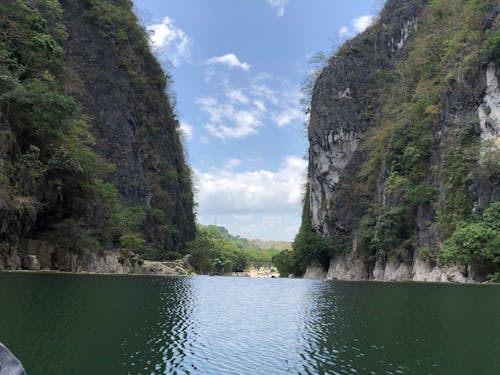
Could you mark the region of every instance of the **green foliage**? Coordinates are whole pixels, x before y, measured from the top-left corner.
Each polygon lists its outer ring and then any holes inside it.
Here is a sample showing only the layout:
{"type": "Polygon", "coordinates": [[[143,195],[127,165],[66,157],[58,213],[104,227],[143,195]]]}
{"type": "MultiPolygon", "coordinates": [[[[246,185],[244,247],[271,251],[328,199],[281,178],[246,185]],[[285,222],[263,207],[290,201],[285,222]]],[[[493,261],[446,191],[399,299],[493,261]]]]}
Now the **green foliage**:
{"type": "Polygon", "coordinates": [[[483,43],[481,52],[484,60],[487,61],[494,61],[497,66],[500,66],[500,30],[489,30],[486,39],[483,43]]]}
{"type": "Polygon", "coordinates": [[[295,272],[294,265],[294,252],[286,250],[280,252],[272,257],[272,263],[277,269],[281,277],[287,277],[295,272]]]}
{"type": "Polygon", "coordinates": [[[470,263],[482,266],[487,271],[496,274],[500,271],[500,201],[492,204],[475,220],[468,222],[462,222],[457,225],[457,228],[446,242],[444,247],[440,255],[440,261],[446,264],[452,262],[460,262],[466,264],[470,263]]]}
{"type": "Polygon", "coordinates": [[[79,252],[83,250],[97,251],[102,247],[96,238],[96,233],[95,229],[89,227],[85,222],[72,219],[67,219],[54,225],[53,230],[44,234],[42,238],[50,242],[60,249],[72,252],[79,252]]]}
{"type": "Polygon", "coordinates": [[[198,225],[195,240],[189,242],[187,248],[192,257],[192,265],[198,272],[206,274],[223,274],[231,272],[241,272],[252,266],[257,267],[270,265],[272,257],[278,253],[278,250],[270,249],[260,250],[248,240],[237,236],[232,236],[224,227],[213,225],[206,226],[198,225]]]}
{"type": "MultiPolygon", "coordinates": [[[[151,209],[142,207],[125,207],[120,201],[117,189],[104,181],[112,166],[102,161],[92,149],[94,141],[88,129],[87,120],[78,103],[68,93],[67,69],[63,45],[68,35],[61,20],[62,10],[59,0],[3,1],[0,10],[0,146],[0,194],[8,203],[8,207],[12,212],[0,226],[20,237],[24,236],[56,239],[58,233],[67,232],[81,248],[114,247],[132,248],[146,257],[166,258],[169,250],[179,251],[194,234],[193,194],[190,172],[185,162],[177,129],[179,125],[165,92],[169,79],[149,50],[147,34],[139,24],[132,10],[132,2],[125,0],[82,0],[83,17],[94,24],[110,46],[120,66],[126,69],[130,84],[137,95],[129,99],[140,126],[137,130],[138,142],[144,157],[152,192],[151,209]],[[145,245],[145,222],[148,222],[148,240],[152,244],[145,245]],[[95,241],[100,246],[94,246],[87,239],[95,241]]],[[[7,235],[1,232],[0,240],[5,240],[7,235]]]]}
{"type": "Polygon", "coordinates": [[[119,201],[116,189],[102,180],[111,167],[101,159],[90,149],[94,141],[89,132],[85,117],[74,99],[65,93],[64,54],[61,43],[66,37],[65,29],[59,19],[62,10],[58,0],[39,0],[28,2],[15,0],[2,3],[2,13],[7,12],[9,19],[2,17],[0,28],[0,131],[9,133],[8,142],[0,151],[0,156],[9,172],[5,181],[13,208],[17,207],[24,213],[29,202],[29,211],[36,229],[31,232],[26,220],[19,226],[14,216],[11,223],[3,224],[12,227],[7,231],[16,232],[22,227],[24,233],[15,234],[46,238],[58,247],[73,251],[84,249],[96,250],[108,244],[110,227],[121,227],[114,239],[118,242],[120,235],[137,229],[131,216],[119,201]]]}
{"type": "Polygon", "coordinates": [[[280,274],[286,276],[290,274],[297,276],[303,275],[308,265],[314,262],[320,263],[323,267],[327,267],[331,256],[334,251],[333,243],[323,238],[320,234],[315,232],[312,226],[309,214],[309,190],[306,185],[306,192],[304,197],[301,226],[298,233],[295,238],[293,244],[293,251],[273,257],[273,262],[280,274]]]}
{"type": "MultiPolygon", "coordinates": [[[[373,94],[370,98],[369,85],[361,87],[352,86],[353,91],[360,90],[374,108],[365,110],[371,124],[364,141],[359,147],[362,151],[358,156],[367,155],[352,184],[352,196],[366,204],[354,234],[363,257],[370,261],[390,255],[408,259],[416,251],[423,257],[435,262],[438,257],[438,249],[416,248],[416,240],[419,229],[417,222],[418,213],[436,210],[439,222],[444,229],[445,238],[452,234],[460,221],[469,220],[475,198],[470,194],[473,171],[494,182],[500,171],[496,149],[492,146],[489,153],[482,153],[480,167],[475,169],[479,156],[479,137],[474,131],[474,120],[463,119],[454,123],[442,123],[443,96],[458,87],[467,94],[467,88],[474,95],[472,84],[479,76],[482,62],[498,59],[498,30],[484,32],[485,15],[490,13],[496,3],[489,0],[429,0],[415,5],[423,7],[418,20],[418,29],[397,63],[392,63],[384,53],[373,49],[366,56],[362,54],[363,43],[377,41],[376,28],[369,30],[339,49],[336,56],[340,59],[352,59],[352,54],[361,59],[372,58],[378,67],[372,78],[367,71],[367,79],[375,80],[373,94]],[[440,173],[440,181],[436,184],[436,172],[440,173]],[[436,149],[443,150],[445,155],[436,154],[436,149]],[[443,160],[442,165],[437,165],[436,160],[443,160]]],[[[294,244],[294,252],[276,257],[276,262],[284,273],[300,273],[313,258],[322,259],[324,254],[339,249],[332,245],[324,244],[330,250],[323,250],[322,244],[307,246],[316,242],[310,225],[309,208],[305,203],[303,213],[302,226],[294,244]]],[[[489,231],[483,231],[484,241],[489,241],[489,231]]],[[[334,224],[325,219],[325,224],[335,231],[334,224]]],[[[392,27],[390,23],[383,26],[386,32],[392,27]]],[[[472,227],[467,234],[472,235],[472,227]]]]}
{"type": "MultiPolygon", "coordinates": [[[[473,120],[457,124],[446,136],[451,140],[445,151],[441,174],[441,191],[429,184],[429,174],[432,173],[430,160],[437,147],[436,126],[440,120],[441,98],[456,80],[465,85],[480,73],[480,54],[489,55],[495,44],[495,37],[491,31],[480,52],[483,35],[483,18],[486,10],[492,7],[493,2],[480,0],[457,1],[447,0],[431,0],[426,6],[419,23],[419,30],[413,40],[407,56],[388,71],[379,70],[383,106],[375,116],[374,123],[378,125],[369,136],[365,146],[369,154],[357,177],[357,194],[369,194],[374,198],[383,180],[384,207],[371,208],[360,221],[357,230],[362,251],[368,259],[389,254],[414,251],[413,239],[417,230],[416,220],[418,209],[433,204],[438,210],[438,216],[446,237],[450,236],[459,221],[467,219],[470,215],[474,198],[469,193],[473,170],[479,155],[479,139],[473,128],[473,120]]],[[[494,177],[498,170],[494,153],[484,157],[481,171],[486,175],[494,177]]],[[[422,251],[435,259],[434,250],[422,251]]]]}
{"type": "Polygon", "coordinates": [[[454,130],[455,140],[447,149],[444,158],[442,176],[442,181],[444,189],[444,205],[441,211],[440,220],[447,237],[452,233],[459,222],[465,220],[470,216],[474,199],[469,193],[469,188],[472,178],[472,170],[476,164],[478,158],[479,144],[479,140],[475,133],[472,125],[470,125],[454,130]]]}
{"type": "Polygon", "coordinates": [[[143,259],[153,259],[154,253],[154,249],[150,248],[147,244],[145,240],[137,234],[132,234],[128,233],[130,234],[125,234],[120,237],[120,248],[130,250],[139,255],[143,259]]]}
{"type": "Polygon", "coordinates": [[[186,242],[194,238],[195,231],[193,190],[190,171],[185,161],[179,130],[180,125],[173,108],[176,96],[169,90],[170,77],[164,73],[161,66],[149,49],[147,32],[140,26],[132,8],[132,2],[127,0],[112,1],[98,0],[84,0],[86,10],[84,16],[95,25],[101,36],[107,40],[119,65],[127,72],[128,82],[136,94],[129,99],[137,121],[141,126],[137,129],[136,134],[141,154],[144,155],[144,165],[147,172],[146,177],[150,186],[152,209],[146,213],[148,222],[153,231],[150,235],[152,244],[158,249],[156,257],[163,260],[169,251],[184,252],[186,242]]]}
{"type": "Polygon", "coordinates": [[[301,276],[305,271],[308,265],[315,261],[319,262],[325,269],[327,266],[333,251],[333,245],[319,234],[313,231],[312,227],[303,228],[302,226],[293,243],[293,256],[294,260],[293,264],[292,273],[296,276],[301,276]]]}

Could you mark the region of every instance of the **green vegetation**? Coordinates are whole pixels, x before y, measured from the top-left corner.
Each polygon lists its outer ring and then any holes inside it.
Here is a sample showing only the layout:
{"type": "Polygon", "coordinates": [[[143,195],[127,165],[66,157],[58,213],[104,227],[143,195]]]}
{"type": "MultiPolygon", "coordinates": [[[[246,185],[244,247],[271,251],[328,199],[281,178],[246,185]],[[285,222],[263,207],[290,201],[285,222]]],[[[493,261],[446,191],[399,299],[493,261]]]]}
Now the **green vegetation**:
{"type": "MultiPolygon", "coordinates": [[[[318,243],[308,249],[303,239],[312,244],[316,241],[314,230],[310,226],[309,207],[305,203],[301,230],[294,243],[294,252],[278,254],[274,262],[283,273],[302,273],[307,265],[314,260],[324,264],[323,258],[334,252],[345,253],[351,251],[353,242],[357,243],[357,253],[373,264],[377,258],[398,257],[401,261],[412,259],[416,253],[434,262],[446,260],[480,264],[487,272],[500,271],[491,249],[497,244],[493,230],[474,221],[473,210],[477,201],[477,189],[471,189],[473,182],[483,181],[494,184],[500,174],[499,153],[495,145],[482,144],[477,133],[477,83],[485,63],[492,61],[499,62],[500,37],[496,21],[489,19],[497,2],[490,0],[431,0],[414,4],[422,8],[418,21],[418,30],[400,57],[390,56],[384,48],[366,47],[379,43],[380,33],[391,29],[394,25],[375,26],[343,46],[329,60],[332,65],[337,58],[351,64],[354,59],[359,59],[362,66],[368,66],[365,78],[370,83],[350,81],[352,92],[359,93],[361,102],[366,101],[363,114],[370,124],[358,155],[361,165],[356,176],[337,189],[349,189],[359,213],[347,233],[338,233],[334,223],[325,218],[328,233],[334,237],[334,244],[318,243]],[[435,238],[433,248],[420,246],[422,230],[430,230],[435,238]],[[478,249],[466,246],[467,238],[476,238],[478,249]],[[445,241],[446,245],[441,254],[439,243],[445,241]],[[475,256],[463,255],[477,253],[481,247],[483,254],[475,256]],[[450,106],[471,108],[470,112],[450,106]],[[347,236],[347,241],[339,236],[347,236]]],[[[324,212],[332,211],[334,206],[325,207],[324,212]]],[[[305,86],[310,90],[313,86],[310,82],[305,86]]]]}
{"type": "Polygon", "coordinates": [[[271,262],[274,256],[281,251],[273,248],[265,249],[260,249],[249,240],[236,236],[232,236],[227,229],[221,226],[211,225],[206,226],[198,225],[195,240],[188,243],[187,250],[192,257],[191,263],[198,272],[205,274],[224,274],[232,272],[241,272],[246,270],[251,267],[258,268],[264,266],[271,267],[271,262]]]}
{"type": "Polygon", "coordinates": [[[13,0],[3,4],[0,25],[0,83],[2,94],[0,98],[0,127],[2,135],[0,154],[3,165],[1,178],[4,183],[0,189],[0,197],[7,205],[3,226],[9,229],[1,233],[0,241],[11,241],[13,235],[21,236],[31,232],[33,236],[41,234],[46,238],[53,238],[55,245],[72,250],[85,248],[98,249],[103,242],[104,228],[108,225],[113,208],[109,204],[111,199],[117,199],[113,194],[103,194],[103,178],[110,167],[99,158],[90,148],[93,142],[81,110],[73,98],[64,93],[64,71],[63,50],[60,44],[66,36],[64,27],[59,20],[61,9],[58,1],[49,0],[37,1],[35,9],[22,1],[13,0]],[[89,208],[94,204],[102,220],[99,224],[89,220],[89,208]]]}
{"type": "MultiPolygon", "coordinates": [[[[375,115],[379,126],[372,133],[366,145],[369,155],[358,176],[358,184],[365,193],[374,194],[381,174],[381,167],[388,171],[384,180],[385,204],[372,207],[360,221],[358,232],[363,252],[368,259],[374,260],[375,256],[384,257],[391,254],[407,257],[416,251],[417,215],[418,209],[431,204],[437,208],[439,220],[445,237],[450,236],[457,224],[471,215],[474,198],[469,192],[473,168],[479,158],[479,139],[475,133],[473,120],[464,119],[446,133],[448,145],[443,156],[440,187],[429,185],[429,174],[432,170],[431,157],[438,147],[435,130],[441,114],[440,100],[457,80],[466,84],[476,79],[479,73],[480,56],[488,54],[494,41],[485,42],[482,53],[480,48],[483,37],[482,24],[484,11],[493,4],[489,1],[474,0],[464,1],[434,0],[429,3],[419,26],[419,32],[413,41],[408,56],[394,68],[380,75],[387,83],[380,82],[384,86],[383,109],[375,115]],[[467,74],[467,82],[462,77],[467,74]]],[[[429,248],[422,253],[434,253],[429,248]]]]}
{"type": "Polygon", "coordinates": [[[446,242],[440,256],[440,261],[446,264],[453,262],[459,262],[465,264],[472,264],[482,268],[489,277],[495,281],[500,281],[500,201],[492,204],[480,215],[475,216],[468,222],[462,222],[458,223],[457,228],[446,242]]]}
{"type": "Polygon", "coordinates": [[[129,81],[134,93],[131,99],[131,104],[135,119],[141,126],[136,135],[144,161],[144,167],[152,196],[152,209],[146,211],[146,220],[153,229],[151,245],[155,248],[154,257],[158,259],[168,258],[171,251],[181,253],[184,249],[186,242],[193,239],[195,234],[195,223],[193,210],[194,204],[191,174],[184,157],[179,128],[180,124],[174,110],[175,95],[171,93],[169,87],[171,80],[149,49],[147,32],[140,26],[132,9],[133,3],[128,0],[119,0],[111,2],[100,0],[84,0],[86,7],[85,17],[95,26],[100,35],[108,41],[118,62],[127,72],[129,81]]]}
{"type": "Polygon", "coordinates": [[[293,242],[293,251],[283,251],[272,258],[272,262],[277,268],[281,276],[285,277],[291,274],[297,276],[301,276],[312,262],[317,262],[324,267],[328,267],[329,261],[334,249],[333,243],[325,239],[313,230],[309,213],[309,190],[307,186],[304,198],[301,227],[293,242]]]}
{"type": "Polygon", "coordinates": [[[486,39],[483,44],[482,53],[483,57],[485,61],[494,61],[498,67],[500,64],[500,30],[492,31],[494,30],[488,30],[486,39]]]}
{"type": "MultiPolygon", "coordinates": [[[[71,85],[64,47],[67,43],[68,33],[62,19],[63,12],[59,0],[3,1],[0,10],[0,228],[0,251],[16,245],[24,238],[44,240],[58,248],[74,252],[115,248],[132,250],[147,259],[165,259],[171,251],[179,253],[194,236],[193,198],[190,172],[185,162],[178,130],[179,124],[166,93],[169,79],[149,50],[146,32],[139,26],[130,1],[84,0],[82,16],[93,22],[112,47],[120,63],[126,68],[133,91],[130,101],[137,124],[137,134],[152,195],[150,205],[128,207],[123,205],[117,188],[105,180],[115,167],[102,159],[95,151],[91,128],[95,114],[87,114],[75,98],[83,94],[71,85]]],[[[99,67],[91,74],[100,75],[99,67]]]]}

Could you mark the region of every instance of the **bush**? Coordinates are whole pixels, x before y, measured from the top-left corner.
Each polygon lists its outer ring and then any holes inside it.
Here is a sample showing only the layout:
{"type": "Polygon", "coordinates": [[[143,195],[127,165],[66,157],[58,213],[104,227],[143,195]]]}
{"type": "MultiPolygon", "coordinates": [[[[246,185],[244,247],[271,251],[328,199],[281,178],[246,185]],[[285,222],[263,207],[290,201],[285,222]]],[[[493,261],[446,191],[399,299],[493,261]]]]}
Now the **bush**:
{"type": "Polygon", "coordinates": [[[500,65],[500,29],[495,31],[489,31],[486,39],[483,44],[482,49],[482,55],[485,61],[494,61],[498,67],[500,65]]]}
{"type": "Polygon", "coordinates": [[[142,258],[147,259],[153,259],[154,250],[147,246],[146,242],[140,235],[136,234],[125,234],[120,237],[120,244],[121,248],[133,251],[137,254],[142,258]]]}
{"type": "Polygon", "coordinates": [[[474,264],[479,265],[483,269],[490,272],[496,273],[500,271],[500,201],[490,205],[478,219],[476,222],[461,222],[451,236],[446,242],[439,258],[442,263],[447,264],[453,262],[458,262],[466,264],[474,264]]]}
{"type": "Polygon", "coordinates": [[[284,250],[277,254],[272,257],[272,263],[277,269],[281,277],[287,277],[294,272],[294,259],[292,251],[284,250]]]}
{"type": "Polygon", "coordinates": [[[74,252],[78,252],[85,249],[93,251],[96,251],[100,249],[100,244],[96,239],[95,231],[89,228],[84,222],[72,219],[68,219],[53,226],[53,230],[45,234],[43,238],[50,241],[58,248],[67,251],[74,252]]]}

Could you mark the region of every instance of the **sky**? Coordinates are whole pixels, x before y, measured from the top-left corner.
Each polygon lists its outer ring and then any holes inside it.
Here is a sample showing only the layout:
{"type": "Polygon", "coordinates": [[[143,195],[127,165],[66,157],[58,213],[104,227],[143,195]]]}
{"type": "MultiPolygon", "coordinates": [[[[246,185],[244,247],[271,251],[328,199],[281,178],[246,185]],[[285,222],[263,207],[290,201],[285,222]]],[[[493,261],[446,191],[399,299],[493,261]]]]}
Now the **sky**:
{"type": "Polygon", "coordinates": [[[308,62],[316,52],[331,53],[340,43],[364,30],[373,20],[380,7],[379,0],[161,0],[134,0],[134,10],[149,34],[151,48],[173,80],[170,90],[176,97],[176,112],[180,120],[184,146],[194,179],[198,223],[223,225],[233,234],[248,238],[291,241],[299,229],[307,164],[306,116],[300,103],[302,83],[315,67],[308,62]]]}

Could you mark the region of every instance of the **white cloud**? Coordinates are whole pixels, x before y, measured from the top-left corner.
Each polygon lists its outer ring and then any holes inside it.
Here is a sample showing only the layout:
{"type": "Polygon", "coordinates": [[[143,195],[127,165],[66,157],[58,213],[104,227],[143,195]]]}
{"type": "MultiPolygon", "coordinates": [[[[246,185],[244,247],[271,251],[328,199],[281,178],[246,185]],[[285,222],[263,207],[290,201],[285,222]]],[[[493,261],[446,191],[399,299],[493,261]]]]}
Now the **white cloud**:
{"type": "Polygon", "coordinates": [[[262,101],[258,100],[254,100],[253,103],[260,111],[264,111],[266,110],[266,106],[265,105],[262,101]]]}
{"type": "Polygon", "coordinates": [[[261,116],[262,110],[258,105],[249,104],[247,99],[241,92],[240,95],[226,95],[230,98],[228,102],[222,102],[213,97],[204,97],[197,100],[201,110],[208,114],[210,122],[203,126],[212,135],[222,140],[234,138],[241,138],[257,132],[257,128],[263,125],[261,116]]]}
{"type": "Polygon", "coordinates": [[[300,110],[296,108],[292,108],[290,107],[283,111],[275,114],[273,117],[275,122],[280,128],[285,126],[288,125],[294,121],[300,120],[304,119],[304,113],[300,110]]]}
{"type": "Polygon", "coordinates": [[[192,126],[185,122],[181,122],[179,128],[181,136],[186,139],[191,139],[193,135],[193,130],[192,126]]]}
{"type": "Polygon", "coordinates": [[[175,26],[173,20],[166,16],[161,23],[147,26],[146,29],[149,33],[149,40],[151,48],[156,52],[163,54],[171,61],[174,66],[178,65],[190,55],[190,46],[191,42],[190,39],[183,30],[175,26]]]}
{"type": "Polygon", "coordinates": [[[243,94],[241,90],[232,90],[225,94],[232,102],[239,102],[243,104],[245,104],[249,102],[249,99],[243,94]]]}
{"type": "Polygon", "coordinates": [[[227,166],[223,169],[206,172],[195,171],[195,183],[198,193],[199,213],[203,216],[209,215],[238,214],[281,212],[300,212],[302,193],[305,181],[306,161],[296,156],[288,156],[283,159],[282,166],[276,171],[263,170],[240,172],[233,172],[227,166]]]}
{"type": "Polygon", "coordinates": [[[339,31],[339,35],[341,38],[345,38],[350,36],[352,34],[347,26],[342,26],[339,31]]]}
{"type": "Polygon", "coordinates": [[[266,0],[268,4],[276,10],[278,16],[283,16],[285,11],[285,7],[288,2],[288,0],[266,0]]]}
{"type": "Polygon", "coordinates": [[[219,64],[226,65],[232,68],[239,68],[247,72],[248,72],[251,67],[252,66],[245,62],[241,62],[235,54],[231,53],[225,55],[217,57],[213,57],[207,60],[206,64],[210,65],[219,64]]]}
{"type": "Polygon", "coordinates": [[[355,19],[353,22],[353,25],[357,33],[360,33],[367,29],[373,22],[375,18],[373,15],[365,15],[355,19]]]}
{"type": "Polygon", "coordinates": [[[240,88],[233,88],[226,76],[219,76],[211,81],[216,89],[214,96],[201,97],[195,102],[200,106],[200,110],[208,116],[207,120],[204,125],[209,134],[221,140],[240,139],[258,132],[258,128],[268,124],[274,124],[281,128],[287,126],[304,122],[304,116],[301,110],[300,102],[301,94],[299,88],[292,85],[288,81],[275,80],[260,74],[254,78],[249,80],[249,84],[240,88]]]}
{"type": "Polygon", "coordinates": [[[225,160],[224,168],[228,170],[231,170],[238,166],[239,166],[243,163],[242,162],[240,159],[234,158],[229,158],[225,160]]]}
{"type": "Polygon", "coordinates": [[[357,18],[352,21],[352,28],[346,27],[348,26],[343,26],[339,29],[338,34],[341,39],[345,39],[353,37],[358,34],[364,31],[374,22],[375,18],[373,15],[365,15],[357,18]]]}

